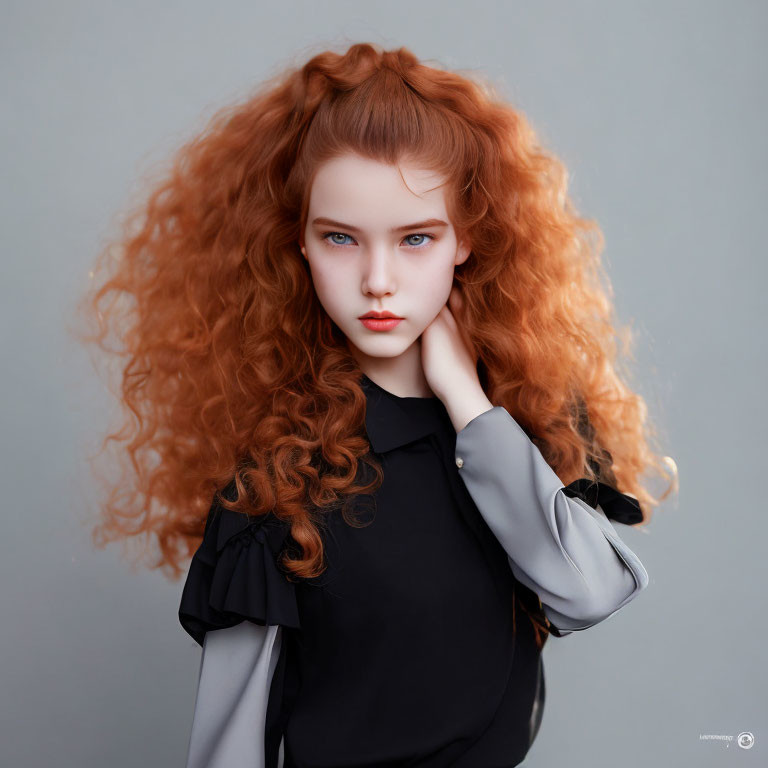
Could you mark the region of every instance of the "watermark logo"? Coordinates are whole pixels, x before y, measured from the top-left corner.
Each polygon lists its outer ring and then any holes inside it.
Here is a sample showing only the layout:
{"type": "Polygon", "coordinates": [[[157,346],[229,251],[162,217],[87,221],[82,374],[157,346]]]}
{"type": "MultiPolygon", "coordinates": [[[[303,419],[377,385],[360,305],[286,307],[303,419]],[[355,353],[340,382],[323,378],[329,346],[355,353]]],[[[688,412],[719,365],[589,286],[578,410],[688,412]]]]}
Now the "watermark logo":
{"type": "MultiPolygon", "coordinates": [[[[750,749],[754,746],[755,740],[753,733],[749,732],[740,732],[736,738],[736,742],[741,749],[750,749]]],[[[720,741],[726,743],[726,748],[730,747],[730,744],[734,739],[733,735],[727,734],[700,734],[698,738],[702,741],[720,741]]]]}
{"type": "Polygon", "coordinates": [[[746,749],[750,749],[754,744],[754,735],[750,732],[741,732],[737,738],[737,743],[741,748],[746,749]]]}

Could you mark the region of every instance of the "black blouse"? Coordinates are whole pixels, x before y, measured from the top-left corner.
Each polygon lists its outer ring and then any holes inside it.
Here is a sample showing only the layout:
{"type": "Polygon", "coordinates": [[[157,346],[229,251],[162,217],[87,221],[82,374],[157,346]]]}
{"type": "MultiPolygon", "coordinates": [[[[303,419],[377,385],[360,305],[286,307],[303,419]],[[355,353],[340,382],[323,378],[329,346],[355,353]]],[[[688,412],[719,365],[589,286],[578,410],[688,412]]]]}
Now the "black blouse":
{"type": "MultiPolygon", "coordinates": [[[[540,726],[545,696],[543,665],[530,617],[519,607],[539,598],[513,575],[507,553],[486,523],[460,477],[455,458],[457,433],[440,398],[397,397],[363,375],[362,384],[367,397],[366,430],[373,450],[384,470],[384,483],[372,497],[359,497],[354,510],[356,520],[371,524],[356,529],[332,513],[324,537],[327,570],[317,578],[290,583],[280,571],[277,558],[291,540],[288,527],[274,515],[251,519],[213,503],[202,543],[191,564],[178,613],[182,625],[201,645],[206,631],[235,625],[245,619],[261,625],[280,624],[284,636],[270,688],[265,728],[267,766],[276,766],[282,740],[285,767],[459,766],[466,768],[519,765],[529,749],[540,726]]],[[[580,481],[564,489],[596,507],[595,488],[619,515],[628,514],[625,496],[594,485],[591,499],[580,481]]]]}

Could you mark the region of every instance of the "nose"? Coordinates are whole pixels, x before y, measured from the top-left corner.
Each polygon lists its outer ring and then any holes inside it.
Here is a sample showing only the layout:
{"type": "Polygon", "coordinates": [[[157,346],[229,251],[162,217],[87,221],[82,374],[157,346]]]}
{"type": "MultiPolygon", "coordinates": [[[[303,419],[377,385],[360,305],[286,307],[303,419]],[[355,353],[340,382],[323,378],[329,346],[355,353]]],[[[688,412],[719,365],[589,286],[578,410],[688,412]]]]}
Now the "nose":
{"type": "Polygon", "coordinates": [[[364,257],[364,265],[362,279],[362,289],[364,293],[376,296],[381,296],[394,293],[396,289],[395,258],[383,245],[374,245],[364,257]]]}

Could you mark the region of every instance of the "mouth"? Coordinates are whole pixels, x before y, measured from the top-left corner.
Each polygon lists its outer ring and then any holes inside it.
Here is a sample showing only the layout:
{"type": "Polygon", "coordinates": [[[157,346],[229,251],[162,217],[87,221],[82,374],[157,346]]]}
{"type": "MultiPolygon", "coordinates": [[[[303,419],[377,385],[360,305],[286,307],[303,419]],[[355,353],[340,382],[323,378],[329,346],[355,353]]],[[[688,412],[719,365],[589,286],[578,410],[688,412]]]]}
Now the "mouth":
{"type": "Polygon", "coordinates": [[[380,313],[372,311],[358,318],[366,328],[373,331],[388,331],[396,327],[403,319],[390,312],[382,312],[380,313]]]}
{"type": "Polygon", "coordinates": [[[396,315],[391,312],[387,311],[380,312],[376,311],[370,311],[359,317],[361,320],[369,318],[378,319],[404,319],[401,317],[396,315]]]}

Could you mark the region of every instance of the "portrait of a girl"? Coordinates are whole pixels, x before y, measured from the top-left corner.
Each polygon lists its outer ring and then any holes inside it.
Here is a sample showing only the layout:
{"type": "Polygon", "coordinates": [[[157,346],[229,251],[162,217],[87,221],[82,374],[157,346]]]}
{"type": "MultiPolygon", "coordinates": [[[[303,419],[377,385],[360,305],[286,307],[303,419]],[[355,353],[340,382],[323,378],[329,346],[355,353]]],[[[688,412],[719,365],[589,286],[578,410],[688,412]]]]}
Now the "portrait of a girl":
{"type": "Polygon", "coordinates": [[[545,707],[544,644],[605,622],[636,599],[650,582],[641,560],[620,537],[620,526],[645,526],[662,498],[649,491],[649,474],[675,481],[674,463],[659,453],[645,403],[625,375],[609,280],[600,260],[600,227],[579,214],[568,193],[567,169],[541,143],[525,117],[480,77],[421,61],[412,50],[360,42],[342,51],[326,50],[260,84],[248,98],[218,111],[204,132],[179,148],[169,172],[148,196],[121,240],[105,257],[92,301],[103,329],[117,329],[124,355],[120,395],[127,417],[119,435],[133,474],[104,505],[99,533],[105,541],[144,533],[158,543],[158,565],[183,584],[178,616],[182,630],[200,646],[201,656],[187,767],[366,768],[389,766],[484,768],[520,765],[537,736],[545,707]]]}

